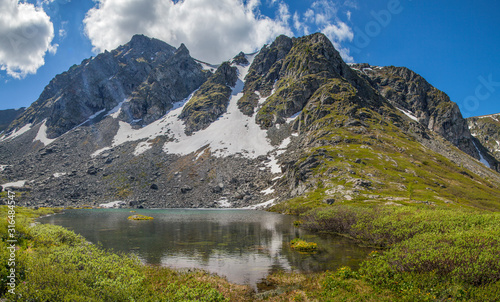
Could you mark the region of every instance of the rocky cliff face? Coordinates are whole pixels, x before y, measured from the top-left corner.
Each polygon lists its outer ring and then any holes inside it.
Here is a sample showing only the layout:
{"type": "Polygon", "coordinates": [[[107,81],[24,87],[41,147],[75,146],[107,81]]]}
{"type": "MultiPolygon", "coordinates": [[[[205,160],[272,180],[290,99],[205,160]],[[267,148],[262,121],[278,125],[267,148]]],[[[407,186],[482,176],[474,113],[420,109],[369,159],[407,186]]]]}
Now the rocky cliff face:
{"type": "Polygon", "coordinates": [[[375,203],[398,202],[411,186],[422,203],[458,203],[492,209],[500,207],[500,175],[485,165],[482,143],[471,137],[456,105],[444,94],[408,69],[391,67],[377,68],[366,65],[346,65],[330,41],[320,33],[298,38],[281,36],[255,54],[241,54],[218,66],[209,66],[193,59],[184,45],[176,49],[162,42],[137,35],[126,45],[88,60],[54,79],[30,108],[8,127],[11,131],[0,137],[0,184],[21,192],[20,203],[41,206],[95,205],[118,200],[132,207],[258,207],[289,199],[306,203],[363,201],[375,203]]]}
{"type": "Polygon", "coordinates": [[[375,88],[396,108],[415,119],[427,128],[439,134],[463,151],[472,156],[478,159],[480,158],[478,151],[474,144],[466,122],[456,104],[452,102],[446,94],[429,84],[424,78],[407,68],[390,66],[388,67],[373,67],[367,64],[358,64],[351,66],[358,71],[360,75],[368,79],[374,88],[375,88]]]}
{"type": "Polygon", "coordinates": [[[161,41],[140,35],[135,35],[130,42],[110,52],[105,52],[93,58],[84,60],[80,65],[75,65],[65,72],[55,77],[44,90],[36,102],[31,105],[22,115],[9,126],[6,132],[10,132],[29,124],[34,125],[46,120],[48,138],[55,138],[82,123],[99,111],[109,111],[130,96],[133,91],[137,88],[147,79],[148,75],[160,65],[175,55],[175,48],[161,41]]]}
{"type": "Polygon", "coordinates": [[[141,125],[146,125],[159,119],[168,111],[172,108],[174,103],[179,102],[188,97],[193,91],[197,89],[207,80],[211,73],[200,68],[200,64],[195,61],[190,55],[188,50],[183,43],[174,53],[172,56],[167,58],[152,70],[145,81],[137,87],[132,94],[130,100],[124,104],[120,115],[121,119],[129,123],[133,123],[141,125]]]}
{"type": "MultiPolygon", "coordinates": [[[[472,135],[479,141],[478,146],[483,147],[488,151],[490,156],[485,156],[485,158],[491,165],[495,165],[495,160],[500,162],[500,114],[493,114],[491,115],[482,116],[476,117],[472,117],[467,119],[468,126],[472,135]],[[491,157],[495,157],[494,161],[491,157]]],[[[497,166],[497,170],[499,170],[498,165],[497,166]]]]}

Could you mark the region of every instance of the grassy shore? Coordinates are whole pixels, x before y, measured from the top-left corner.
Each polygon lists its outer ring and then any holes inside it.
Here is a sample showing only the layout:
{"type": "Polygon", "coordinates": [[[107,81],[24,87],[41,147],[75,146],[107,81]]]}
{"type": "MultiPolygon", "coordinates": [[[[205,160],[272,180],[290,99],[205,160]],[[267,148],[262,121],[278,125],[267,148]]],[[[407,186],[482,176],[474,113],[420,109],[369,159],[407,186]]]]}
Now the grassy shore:
{"type": "MultiPolygon", "coordinates": [[[[400,207],[364,207],[357,205],[336,205],[325,207],[315,207],[306,211],[301,210],[302,227],[315,231],[339,233],[374,247],[374,251],[356,272],[345,266],[337,271],[311,274],[287,273],[275,273],[267,277],[259,294],[247,286],[232,284],[220,277],[201,271],[183,272],[161,267],[145,266],[134,256],[109,252],[88,242],[80,236],[59,226],[31,224],[33,218],[52,213],[57,210],[16,208],[16,295],[8,294],[8,275],[7,224],[8,208],[0,207],[0,235],[0,286],[1,296],[9,301],[397,301],[497,301],[500,294],[500,215],[495,213],[424,206],[400,207]]],[[[281,210],[288,208],[281,204],[281,210]]]]}

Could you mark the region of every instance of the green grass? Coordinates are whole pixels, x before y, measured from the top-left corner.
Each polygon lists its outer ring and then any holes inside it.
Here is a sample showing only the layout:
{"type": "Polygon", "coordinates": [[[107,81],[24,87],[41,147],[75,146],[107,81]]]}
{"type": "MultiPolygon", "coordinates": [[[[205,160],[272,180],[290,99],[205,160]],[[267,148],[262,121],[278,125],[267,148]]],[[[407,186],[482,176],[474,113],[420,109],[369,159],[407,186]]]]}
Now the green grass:
{"type": "MultiPolygon", "coordinates": [[[[438,206],[410,205],[402,207],[367,206],[361,203],[327,206],[318,202],[309,204],[304,203],[305,209],[300,209],[300,201],[295,201],[295,211],[300,212],[301,227],[320,232],[334,232],[349,236],[363,244],[373,245],[375,249],[357,272],[345,266],[333,272],[307,274],[275,272],[265,279],[270,289],[256,294],[248,287],[229,283],[224,279],[201,271],[183,272],[161,267],[145,266],[134,256],[110,252],[88,242],[82,237],[59,226],[47,225],[30,225],[32,218],[50,213],[55,210],[16,208],[18,249],[16,255],[17,288],[15,297],[6,293],[7,260],[8,256],[6,248],[7,207],[0,207],[0,230],[3,235],[0,242],[0,296],[11,301],[397,301],[495,301],[500,293],[500,214],[473,209],[461,209],[438,206]]],[[[283,208],[293,203],[284,203],[283,208]]]]}
{"type": "Polygon", "coordinates": [[[301,227],[318,232],[330,232],[344,235],[352,238],[361,244],[373,246],[375,250],[363,264],[358,272],[353,272],[347,268],[343,268],[333,274],[322,274],[319,278],[323,280],[323,293],[316,290],[309,290],[308,296],[318,295],[329,301],[363,301],[362,292],[390,293],[393,300],[414,301],[496,301],[500,290],[500,213],[471,209],[450,208],[442,206],[412,205],[400,207],[369,206],[359,203],[354,203],[349,205],[317,206],[312,208],[307,204],[300,210],[300,202],[281,204],[281,210],[292,203],[295,212],[301,212],[301,227]]]}

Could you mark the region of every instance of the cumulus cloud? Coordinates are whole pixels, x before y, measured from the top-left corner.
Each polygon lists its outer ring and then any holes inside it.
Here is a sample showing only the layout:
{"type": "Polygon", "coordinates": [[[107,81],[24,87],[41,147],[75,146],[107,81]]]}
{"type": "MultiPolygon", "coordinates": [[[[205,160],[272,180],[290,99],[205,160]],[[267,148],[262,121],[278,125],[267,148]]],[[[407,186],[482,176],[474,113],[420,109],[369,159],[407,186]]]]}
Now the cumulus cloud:
{"type": "Polygon", "coordinates": [[[341,21],[337,21],[337,24],[329,24],[322,29],[322,31],[332,42],[335,47],[339,52],[343,59],[348,62],[352,62],[353,60],[352,56],[350,56],[350,52],[348,48],[342,46],[342,42],[347,41],[352,41],[354,37],[354,34],[351,28],[345,23],[341,21]]]}
{"type": "Polygon", "coordinates": [[[40,8],[28,3],[21,3],[17,0],[2,0],[0,3],[0,69],[6,71],[8,75],[18,79],[23,78],[28,74],[32,74],[36,73],[37,69],[44,65],[44,57],[47,52],[55,53],[57,49],[57,45],[51,45],[54,35],[54,30],[53,25],[48,15],[40,8]]]}
{"type": "Polygon", "coordinates": [[[163,0],[97,0],[97,5],[88,12],[84,20],[85,32],[94,47],[94,51],[100,52],[106,49],[110,50],[129,41],[133,35],[139,33],[160,39],[174,46],[178,46],[182,43],[186,44],[193,57],[212,63],[217,63],[231,58],[241,51],[251,52],[270,42],[279,34],[294,35],[289,25],[290,14],[287,5],[281,2],[276,13],[277,17],[273,19],[263,15],[259,12],[260,0],[249,0],[244,3],[240,0],[185,0],[181,1],[163,0]]]}
{"type": "MultiPolygon", "coordinates": [[[[348,62],[352,62],[353,58],[350,54],[350,50],[342,44],[346,41],[353,41],[354,35],[352,28],[338,17],[339,11],[342,7],[352,7],[354,2],[348,2],[347,0],[341,8],[338,4],[334,2],[325,0],[317,0],[312,3],[310,8],[305,11],[301,16],[295,12],[293,19],[294,27],[299,34],[309,34],[309,27],[315,27],[329,38],[344,60],[348,62]]],[[[349,21],[351,17],[351,12],[347,10],[346,15],[349,21]]]]}

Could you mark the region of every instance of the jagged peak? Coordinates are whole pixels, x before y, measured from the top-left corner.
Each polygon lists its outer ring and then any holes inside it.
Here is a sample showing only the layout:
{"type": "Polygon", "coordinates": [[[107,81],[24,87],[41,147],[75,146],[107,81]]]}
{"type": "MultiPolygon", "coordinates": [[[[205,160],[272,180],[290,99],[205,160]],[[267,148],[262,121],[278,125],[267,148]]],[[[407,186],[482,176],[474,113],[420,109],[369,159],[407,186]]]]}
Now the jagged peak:
{"type": "Polygon", "coordinates": [[[176,48],[163,41],[159,40],[155,38],[151,38],[142,34],[137,34],[132,37],[130,41],[114,50],[115,51],[130,49],[134,49],[141,52],[146,51],[154,53],[159,51],[170,52],[175,52],[176,48]]]}
{"type": "Polygon", "coordinates": [[[180,54],[184,54],[189,55],[190,53],[188,49],[185,45],[186,44],[182,43],[181,44],[178,49],[177,49],[175,53],[176,55],[180,54]]]}
{"type": "Polygon", "coordinates": [[[239,53],[239,54],[234,57],[231,61],[231,63],[242,66],[245,66],[249,64],[249,62],[246,57],[246,55],[242,52],[239,53]]]}

